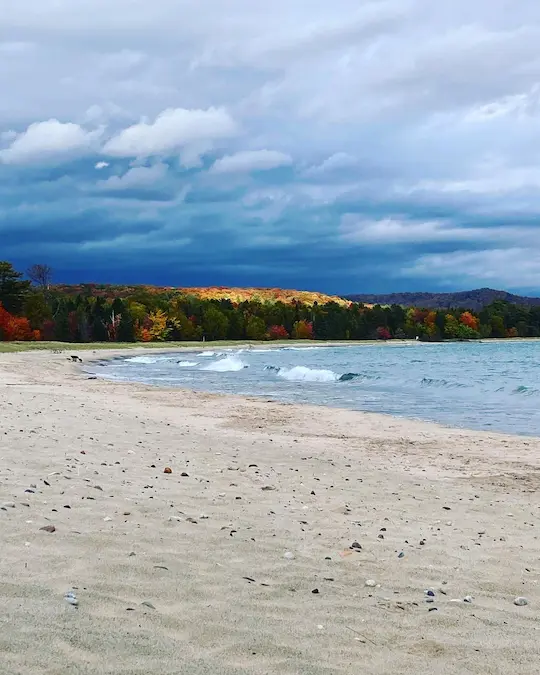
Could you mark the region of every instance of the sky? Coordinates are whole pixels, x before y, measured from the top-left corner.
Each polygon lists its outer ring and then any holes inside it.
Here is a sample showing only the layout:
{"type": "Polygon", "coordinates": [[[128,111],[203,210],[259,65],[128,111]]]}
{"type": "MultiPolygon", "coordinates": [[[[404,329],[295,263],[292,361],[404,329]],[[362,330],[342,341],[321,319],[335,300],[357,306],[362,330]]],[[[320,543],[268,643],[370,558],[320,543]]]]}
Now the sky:
{"type": "Polygon", "coordinates": [[[487,286],[531,294],[540,293],[540,7],[537,0],[454,0],[442,3],[419,0],[155,0],[0,0],[0,257],[23,269],[36,262],[51,265],[60,282],[143,283],[183,286],[210,285],[275,286],[341,293],[459,290],[487,286]]]}

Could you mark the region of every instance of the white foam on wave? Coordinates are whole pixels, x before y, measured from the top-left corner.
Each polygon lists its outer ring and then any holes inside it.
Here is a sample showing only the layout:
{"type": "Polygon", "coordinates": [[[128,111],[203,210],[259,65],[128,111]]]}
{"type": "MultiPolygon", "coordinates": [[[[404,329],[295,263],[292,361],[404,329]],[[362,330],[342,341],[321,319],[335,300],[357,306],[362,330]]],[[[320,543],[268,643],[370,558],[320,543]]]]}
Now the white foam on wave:
{"type": "Polygon", "coordinates": [[[198,362],[186,361],[180,361],[176,364],[180,367],[185,368],[192,367],[196,367],[198,364],[198,362]]]}
{"type": "Polygon", "coordinates": [[[149,364],[153,364],[159,361],[163,360],[167,360],[166,358],[154,356],[155,357],[145,356],[135,356],[125,360],[128,362],[132,363],[149,364]]]}
{"type": "Polygon", "coordinates": [[[296,366],[291,368],[281,368],[277,373],[278,376],[289,381],[308,382],[333,382],[338,381],[339,375],[330,370],[324,369],[313,369],[302,366],[296,366]]]}
{"type": "Polygon", "coordinates": [[[216,352],[212,351],[204,351],[199,354],[196,355],[199,357],[212,357],[216,356],[216,352]]]}
{"type": "Polygon", "coordinates": [[[242,370],[247,366],[236,356],[228,356],[224,358],[209,364],[202,369],[206,371],[221,372],[234,372],[242,370]]]}

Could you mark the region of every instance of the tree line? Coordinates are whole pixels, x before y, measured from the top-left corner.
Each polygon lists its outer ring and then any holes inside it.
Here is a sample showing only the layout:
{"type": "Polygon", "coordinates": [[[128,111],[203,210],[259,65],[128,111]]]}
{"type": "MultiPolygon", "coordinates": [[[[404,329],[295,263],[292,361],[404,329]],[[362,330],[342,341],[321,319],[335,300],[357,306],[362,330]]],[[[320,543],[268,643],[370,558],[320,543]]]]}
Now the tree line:
{"type": "Polygon", "coordinates": [[[497,300],[477,313],[464,308],[433,310],[418,308],[405,308],[396,304],[387,306],[352,303],[343,306],[335,302],[307,304],[297,301],[289,302],[252,300],[239,302],[223,299],[204,299],[175,290],[153,290],[142,286],[125,295],[108,286],[100,287],[92,285],[79,288],[76,295],[53,285],[51,268],[46,265],[34,265],[25,274],[14,269],[10,262],[0,262],[0,341],[40,340],[70,342],[124,342],[230,340],[316,339],[323,340],[381,340],[415,338],[432,341],[489,338],[540,337],[540,307],[523,307],[497,300]]]}

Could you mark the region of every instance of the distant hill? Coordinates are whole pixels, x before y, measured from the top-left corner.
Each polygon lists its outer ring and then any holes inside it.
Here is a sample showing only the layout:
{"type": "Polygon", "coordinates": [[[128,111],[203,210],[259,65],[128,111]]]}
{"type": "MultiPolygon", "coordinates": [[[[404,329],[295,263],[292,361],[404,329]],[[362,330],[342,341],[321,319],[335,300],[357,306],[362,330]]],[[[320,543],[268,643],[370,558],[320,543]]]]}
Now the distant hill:
{"type": "Polygon", "coordinates": [[[121,285],[97,284],[80,284],[76,285],[54,285],[54,290],[63,294],[74,296],[81,295],[86,297],[123,298],[139,293],[158,294],[162,293],[188,295],[197,297],[203,300],[213,300],[228,299],[236,303],[257,300],[261,302],[281,302],[285,304],[292,304],[295,300],[309,306],[315,303],[322,304],[334,302],[342,306],[349,306],[351,302],[341,297],[328,295],[322,293],[274,288],[249,288],[205,287],[196,288],[188,287],[162,287],[142,285],[125,286],[121,285]]]}
{"type": "Polygon", "coordinates": [[[344,296],[348,299],[357,302],[386,305],[396,304],[406,306],[411,306],[429,309],[464,308],[477,311],[497,300],[503,300],[513,304],[525,306],[540,306],[540,298],[528,297],[516,295],[503,291],[486,288],[475,290],[450,293],[435,293],[419,292],[383,294],[356,294],[344,296]]]}

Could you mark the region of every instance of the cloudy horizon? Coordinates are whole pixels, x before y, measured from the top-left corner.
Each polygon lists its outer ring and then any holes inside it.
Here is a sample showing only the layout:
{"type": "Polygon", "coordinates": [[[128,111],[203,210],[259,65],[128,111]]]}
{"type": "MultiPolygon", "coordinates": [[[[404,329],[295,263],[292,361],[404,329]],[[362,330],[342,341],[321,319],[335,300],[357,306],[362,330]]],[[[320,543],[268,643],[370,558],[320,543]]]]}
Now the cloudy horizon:
{"type": "Polygon", "coordinates": [[[283,0],[262,7],[252,1],[139,0],[0,0],[0,87],[0,257],[23,269],[35,262],[52,265],[60,282],[141,283],[184,286],[221,285],[303,288],[341,294],[413,291],[453,291],[488,286],[531,295],[540,292],[540,173],[538,140],[540,128],[540,10],[532,0],[511,6],[507,0],[454,0],[446,6],[426,0],[375,0],[371,2],[283,0]]]}

